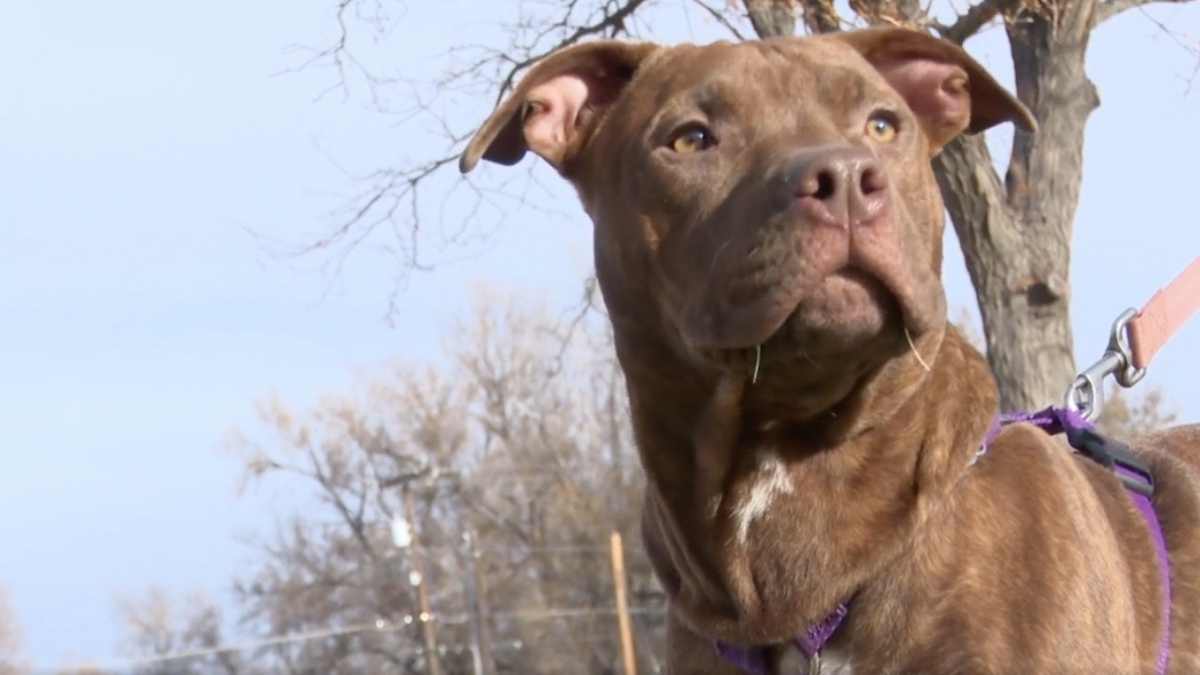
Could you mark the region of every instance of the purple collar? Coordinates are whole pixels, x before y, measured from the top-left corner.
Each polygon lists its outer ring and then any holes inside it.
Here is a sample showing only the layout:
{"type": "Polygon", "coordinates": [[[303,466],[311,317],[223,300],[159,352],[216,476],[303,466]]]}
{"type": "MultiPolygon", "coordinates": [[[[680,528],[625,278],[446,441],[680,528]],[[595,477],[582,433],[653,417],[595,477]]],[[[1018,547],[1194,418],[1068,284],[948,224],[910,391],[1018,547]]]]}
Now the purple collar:
{"type": "MultiPolygon", "coordinates": [[[[1022,422],[1031,423],[1050,434],[1065,433],[1069,442],[1077,451],[1112,469],[1127,491],[1149,526],[1159,563],[1162,584],[1164,621],[1156,670],[1159,675],[1165,673],[1169,647],[1170,581],[1168,558],[1163,532],[1150,498],[1154,488],[1154,482],[1147,466],[1131,454],[1126,446],[1096,434],[1090,422],[1074,411],[1051,407],[1036,413],[1014,413],[1001,415],[994,419],[985,436],[976,459],[985,453],[1003,425],[1022,422]]],[[[827,617],[807,629],[792,641],[810,664],[816,663],[821,651],[839,627],[849,611],[849,600],[839,603],[827,617]]],[[[765,647],[747,648],[711,640],[719,657],[740,668],[746,675],[767,675],[765,647]]],[[[805,675],[819,675],[813,671],[805,675]]]]}

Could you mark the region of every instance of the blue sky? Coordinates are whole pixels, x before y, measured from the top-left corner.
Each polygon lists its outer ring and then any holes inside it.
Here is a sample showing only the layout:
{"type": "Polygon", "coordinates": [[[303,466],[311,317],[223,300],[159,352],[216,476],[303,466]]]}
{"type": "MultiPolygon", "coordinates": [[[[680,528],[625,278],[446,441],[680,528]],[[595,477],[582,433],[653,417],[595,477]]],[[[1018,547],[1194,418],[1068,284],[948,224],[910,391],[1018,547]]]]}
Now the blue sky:
{"type": "MultiPolygon", "coordinates": [[[[218,450],[230,425],[253,425],[251,400],[273,391],[299,406],[392,358],[435,359],[440,329],[465,307],[474,282],[545,289],[564,303],[574,298],[589,264],[589,227],[569,194],[540,169],[567,216],[550,216],[533,209],[511,214],[507,228],[479,258],[411,278],[394,322],[384,321],[394,270],[389,256],[366,249],[332,279],[318,270],[319,257],[285,262],[264,253],[246,232],[246,226],[297,242],[331,224],[327,217],[357,185],[338,166],[360,173],[437,149],[421,134],[399,134],[392,120],[366,108],[362,96],[317,98],[332,82],[330,72],[277,75],[299,61],[288,45],[325,43],[333,34],[330,0],[186,3],[61,0],[0,4],[0,367],[0,583],[8,586],[25,628],[29,654],[39,666],[113,655],[118,635],[112,601],[156,583],[177,591],[203,589],[218,598],[249,553],[231,535],[269,523],[267,496],[235,497],[236,461],[218,450]]],[[[1077,352],[1082,364],[1098,357],[1115,314],[1142,302],[1200,252],[1200,214],[1196,213],[1195,157],[1200,156],[1200,96],[1187,88],[1197,60],[1137,11],[1102,26],[1095,37],[1089,68],[1104,103],[1092,118],[1072,267],[1077,352]]],[[[401,72],[417,73],[465,33],[500,46],[504,38],[482,22],[466,28],[455,16],[483,18],[496,4],[460,0],[411,10],[379,55],[401,72]]],[[[1185,418],[1200,418],[1200,325],[1197,320],[1161,352],[1146,381],[1163,386],[1185,418]]],[[[1200,4],[1153,9],[1153,15],[1200,39],[1200,4]]],[[[945,275],[953,304],[974,306],[960,258],[950,257],[945,275]]],[[[994,32],[969,46],[1007,81],[1002,41],[994,32]]],[[[691,21],[672,25],[662,38],[707,40],[716,34],[693,13],[691,21]]],[[[481,99],[466,109],[481,121],[491,105],[481,99]]],[[[504,174],[488,167],[478,180],[494,182],[504,174]]]]}

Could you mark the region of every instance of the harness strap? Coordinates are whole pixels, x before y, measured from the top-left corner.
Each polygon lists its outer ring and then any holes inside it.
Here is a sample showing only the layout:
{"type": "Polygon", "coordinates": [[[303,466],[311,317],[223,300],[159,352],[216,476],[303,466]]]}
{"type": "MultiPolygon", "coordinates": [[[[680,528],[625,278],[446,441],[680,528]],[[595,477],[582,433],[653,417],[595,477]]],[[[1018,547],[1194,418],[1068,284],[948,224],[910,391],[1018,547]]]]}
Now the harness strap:
{"type": "Polygon", "coordinates": [[[1069,409],[1052,407],[1035,413],[1016,413],[1003,416],[1005,422],[1030,422],[1050,434],[1065,433],[1070,444],[1081,453],[1113,470],[1148,526],[1158,560],[1162,595],[1163,626],[1155,672],[1161,675],[1165,673],[1169,655],[1170,637],[1171,583],[1168,553],[1162,528],[1151,499],[1154,489],[1154,482],[1148,466],[1132,455],[1124,444],[1100,436],[1094,432],[1092,424],[1080,414],[1069,409]]]}
{"type": "MultiPolygon", "coordinates": [[[[1170,646],[1170,626],[1171,594],[1170,573],[1168,555],[1163,531],[1149,496],[1140,492],[1130,490],[1129,494],[1149,526],[1158,559],[1162,591],[1163,626],[1155,672],[1162,675],[1166,672],[1170,646]]],[[[1119,466],[1115,469],[1119,473],[1132,473],[1127,467],[1119,466]]]]}
{"type": "Polygon", "coordinates": [[[796,637],[792,642],[810,662],[819,656],[822,649],[831,638],[843,621],[849,610],[849,601],[844,601],[836,606],[834,611],[821,622],[808,628],[802,635],[796,637]]]}

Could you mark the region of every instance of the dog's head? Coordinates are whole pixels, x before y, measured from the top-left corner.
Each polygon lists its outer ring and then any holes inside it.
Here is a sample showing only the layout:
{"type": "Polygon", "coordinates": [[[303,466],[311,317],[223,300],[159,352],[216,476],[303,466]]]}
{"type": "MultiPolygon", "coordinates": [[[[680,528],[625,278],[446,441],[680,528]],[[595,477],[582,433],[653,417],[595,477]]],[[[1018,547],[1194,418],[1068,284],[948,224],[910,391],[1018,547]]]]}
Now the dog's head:
{"type": "Polygon", "coordinates": [[[958,133],[982,131],[1007,120],[1031,132],[1035,125],[1028,111],[959,48],[925,34],[901,29],[873,29],[818,37],[671,47],[615,41],[589,42],[557,52],[535,66],[471,141],[460,162],[465,173],[481,159],[512,165],[532,149],[575,185],[595,226],[596,272],[619,338],[655,341],[692,372],[741,373],[757,381],[750,395],[763,406],[804,416],[825,410],[847,396],[863,376],[911,348],[935,351],[947,319],[941,280],[942,205],[929,160],[958,133]]]}

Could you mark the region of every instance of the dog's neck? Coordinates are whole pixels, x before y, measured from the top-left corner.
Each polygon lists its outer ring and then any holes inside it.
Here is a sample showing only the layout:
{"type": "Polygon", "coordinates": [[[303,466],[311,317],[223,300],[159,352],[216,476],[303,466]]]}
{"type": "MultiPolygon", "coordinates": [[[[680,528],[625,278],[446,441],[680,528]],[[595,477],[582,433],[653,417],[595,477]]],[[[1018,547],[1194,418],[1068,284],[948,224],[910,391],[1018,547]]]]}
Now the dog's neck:
{"type": "Polygon", "coordinates": [[[997,393],[985,361],[954,329],[948,329],[929,371],[907,359],[894,359],[869,378],[856,395],[870,399],[853,406],[891,411],[852,428],[843,420],[831,417],[797,426],[749,428],[740,411],[746,379],[733,377],[718,380],[693,399],[690,413],[680,416],[680,392],[656,391],[654,384],[631,378],[630,387],[634,428],[648,480],[644,525],[649,556],[682,618],[701,634],[745,644],[770,644],[792,638],[866,585],[898,555],[931,510],[965,472],[996,411],[997,393]],[[673,400],[674,417],[664,413],[663,400],[673,400]],[[888,397],[900,397],[890,405],[878,405],[888,397]]]}

